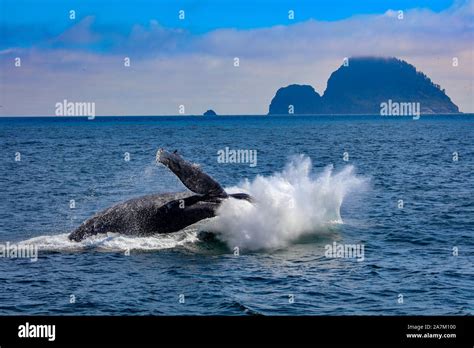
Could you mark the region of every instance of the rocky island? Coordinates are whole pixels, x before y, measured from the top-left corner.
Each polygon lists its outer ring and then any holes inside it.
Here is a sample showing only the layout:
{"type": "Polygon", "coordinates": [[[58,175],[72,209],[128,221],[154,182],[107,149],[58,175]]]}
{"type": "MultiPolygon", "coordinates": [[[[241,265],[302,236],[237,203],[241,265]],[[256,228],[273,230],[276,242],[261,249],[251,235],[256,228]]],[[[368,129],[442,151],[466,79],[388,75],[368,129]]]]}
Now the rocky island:
{"type": "Polygon", "coordinates": [[[214,110],[210,109],[208,110],[205,112],[204,112],[203,116],[217,116],[216,112],[214,110]]]}
{"type": "Polygon", "coordinates": [[[451,100],[440,86],[432,82],[426,75],[419,71],[412,65],[402,60],[396,58],[358,57],[348,59],[348,65],[343,65],[331,74],[324,93],[321,97],[312,86],[293,84],[278,90],[269,107],[269,114],[273,115],[294,114],[380,114],[382,105],[400,103],[418,103],[421,114],[440,114],[459,113],[459,109],[451,100]]]}

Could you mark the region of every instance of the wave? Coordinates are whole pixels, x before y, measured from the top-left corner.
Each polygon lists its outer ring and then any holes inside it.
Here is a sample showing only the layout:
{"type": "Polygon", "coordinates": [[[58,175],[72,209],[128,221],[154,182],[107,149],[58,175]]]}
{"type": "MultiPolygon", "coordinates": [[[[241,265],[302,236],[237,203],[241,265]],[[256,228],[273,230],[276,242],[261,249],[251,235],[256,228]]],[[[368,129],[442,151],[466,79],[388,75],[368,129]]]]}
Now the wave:
{"type": "Polygon", "coordinates": [[[36,246],[41,251],[49,251],[72,252],[87,250],[92,250],[113,252],[138,251],[153,251],[183,247],[194,244],[199,241],[198,234],[199,228],[193,227],[171,234],[164,234],[146,237],[129,236],[113,233],[101,234],[87,238],[79,242],[72,241],[68,239],[69,233],[54,235],[44,235],[23,241],[17,244],[32,245],[36,246]]]}

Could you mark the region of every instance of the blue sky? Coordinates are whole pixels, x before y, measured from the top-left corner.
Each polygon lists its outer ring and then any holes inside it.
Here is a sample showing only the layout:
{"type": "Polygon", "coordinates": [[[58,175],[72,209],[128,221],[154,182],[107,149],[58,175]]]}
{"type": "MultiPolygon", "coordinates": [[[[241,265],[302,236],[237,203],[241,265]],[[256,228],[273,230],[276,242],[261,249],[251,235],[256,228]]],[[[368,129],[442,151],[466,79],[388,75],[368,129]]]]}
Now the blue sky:
{"type": "Polygon", "coordinates": [[[96,19],[96,27],[108,28],[126,35],[135,24],[147,25],[151,20],[155,20],[163,26],[170,28],[183,28],[194,33],[202,33],[221,28],[252,29],[303,22],[312,19],[323,21],[335,21],[361,14],[380,14],[390,9],[401,9],[426,8],[436,12],[447,9],[453,4],[453,0],[300,0],[287,1],[279,0],[157,0],[136,0],[132,1],[114,0],[95,1],[91,0],[1,0],[1,25],[8,30],[8,35],[1,38],[1,49],[8,45],[27,46],[43,39],[57,35],[87,16],[93,15],[96,19]],[[75,10],[77,15],[75,22],[70,20],[67,16],[69,10],[75,10]],[[179,20],[177,14],[182,8],[186,13],[186,21],[179,20]],[[295,11],[295,21],[290,21],[287,16],[290,9],[295,11]]]}
{"type": "Polygon", "coordinates": [[[159,1],[143,0],[130,1],[108,0],[0,0],[0,115],[53,115],[56,103],[63,100],[95,102],[97,115],[175,115],[179,105],[186,105],[186,114],[200,114],[211,107],[221,114],[265,114],[277,88],[295,83],[312,85],[320,94],[324,92],[329,75],[340,66],[345,57],[365,55],[398,57],[414,65],[442,87],[463,112],[474,112],[474,0],[356,0],[272,0],[163,0],[159,1]],[[179,20],[177,12],[185,9],[185,21],[179,20]],[[295,10],[295,20],[288,20],[288,10],[295,10]],[[124,67],[124,57],[131,58],[131,67],[124,67]],[[76,10],[76,19],[69,19],[69,10],[76,10]],[[240,67],[234,67],[234,57],[240,58],[240,67]],[[403,21],[396,18],[399,10],[404,12],[403,21]],[[16,58],[21,58],[21,67],[13,66],[16,58]],[[455,57],[460,62],[455,68],[452,63],[455,57]]]}

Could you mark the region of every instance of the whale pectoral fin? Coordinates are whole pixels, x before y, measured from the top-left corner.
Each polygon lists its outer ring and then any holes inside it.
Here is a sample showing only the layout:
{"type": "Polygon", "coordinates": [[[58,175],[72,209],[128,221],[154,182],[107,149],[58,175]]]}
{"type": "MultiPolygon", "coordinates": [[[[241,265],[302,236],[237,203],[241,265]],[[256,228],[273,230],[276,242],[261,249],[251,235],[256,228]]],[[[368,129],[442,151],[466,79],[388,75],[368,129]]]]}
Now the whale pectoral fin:
{"type": "Polygon", "coordinates": [[[186,161],[176,152],[171,153],[163,149],[159,149],[156,156],[156,160],[169,168],[180,180],[188,189],[196,193],[212,197],[227,197],[227,194],[218,182],[211,178],[208,174],[204,173],[199,166],[186,161]]]}
{"type": "Polygon", "coordinates": [[[255,201],[253,197],[248,194],[244,193],[237,193],[233,194],[228,195],[233,198],[241,200],[245,200],[251,203],[253,203],[255,201]]]}
{"type": "Polygon", "coordinates": [[[167,233],[176,232],[201,220],[215,216],[215,212],[219,205],[220,198],[216,198],[204,201],[205,196],[199,195],[194,195],[181,199],[173,200],[163,205],[157,210],[155,215],[159,217],[162,227],[160,233],[167,233]]]}

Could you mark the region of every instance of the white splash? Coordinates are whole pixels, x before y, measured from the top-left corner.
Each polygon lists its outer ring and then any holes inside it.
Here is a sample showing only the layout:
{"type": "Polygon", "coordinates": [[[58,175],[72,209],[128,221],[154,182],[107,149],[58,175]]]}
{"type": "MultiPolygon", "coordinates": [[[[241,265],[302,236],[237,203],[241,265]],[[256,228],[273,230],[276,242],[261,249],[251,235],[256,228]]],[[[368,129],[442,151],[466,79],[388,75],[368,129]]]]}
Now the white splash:
{"type": "Polygon", "coordinates": [[[39,251],[54,251],[71,252],[85,250],[94,250],[110,252],[135,251],[151,251],[175,248],[189,244],[195,243],[198,239],[197,234],[198,230],[195,228],[188,228],[182,231],[174,233],[145,237],[141,237],[122,235],[114,233],[101,234],[87,238],[79,242],[72,241],[68,239],[68,233],[53,235],[44,235],[26,240],[18,244],[35,245],[39,251]]]}
{"type": "Polygon", "coordinates": [[[334,173],[333,166],[329,166],[318,176],[312,177],[311,172],[312,166],[310,158],[300,155],[292,160],[281,173],[277,173],[268,177],[258,176],[251,182],[247,180],[237,187],[231,187],[226,190],[231,193],[242,192],[250,194],[255,200],[254,204],[244,200],[230,199],[224,202],[218,210],[218,217],[208,223],[208,230],[214,233],[231,248],[237,248],[250,250],[268,249],[284,247],[298,239],[304,235],[318,233],[327,228],[329,224],[342,223],[340,208],[347,194],[366,186],[367,180],[354,174],[354,167],[349,165],[345,167],[338,173],[334,173]]]}

